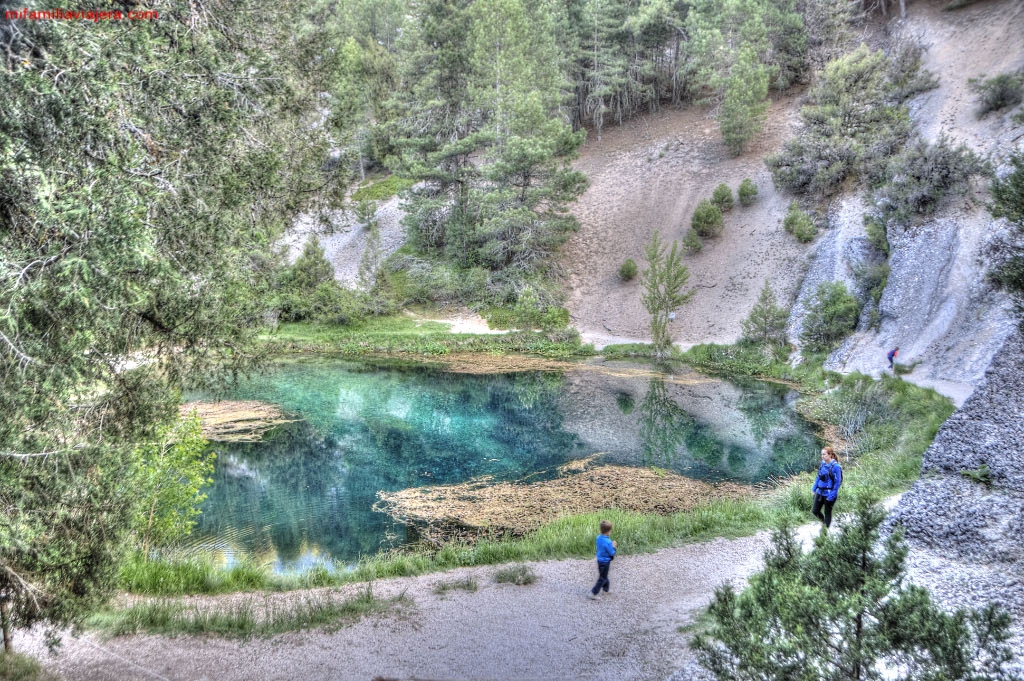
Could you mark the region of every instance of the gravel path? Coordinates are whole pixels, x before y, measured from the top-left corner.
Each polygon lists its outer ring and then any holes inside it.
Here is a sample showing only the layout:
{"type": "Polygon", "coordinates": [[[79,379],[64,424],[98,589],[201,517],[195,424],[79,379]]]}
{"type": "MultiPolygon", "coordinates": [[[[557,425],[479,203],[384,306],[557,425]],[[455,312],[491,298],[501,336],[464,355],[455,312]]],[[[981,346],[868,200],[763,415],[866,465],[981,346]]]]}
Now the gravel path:
{"type": "MultiPolygon", "coordinates": [[[[585,597],[597,574],[592,560],[566,560],[531,563],[537,582],[526,586],[495,583],[493,576],[498,567],[467,568],[440,574],[382,580],[373,584],[373,594],[384,598],[404,593],[410,603],[387,614],[372,616],[333,632],[308,631],[243,642],[210,637],[131,636],[104,641],[94,634],[66,639],[61,655],[47,663],[69,681],[191,680],[302,679],[306,681],[385,678],[446,680],[463,679],[578,679],[618,681],[665,679],[687,663],[686,634],[678,632],[709,602],[715,587],[727,582],[739,585],[759,567],[770,536],[763,532],[755,536],[690,545],[642,555],[628,555],[628,546],[620,545],[620,555],[612,565],[612,593],[594,602],[585,597]],[[442,596],[433,592],[435,585],[473,576],[480,588],[476,592],[453,590],[442,596]]],[[[39,640],[34,641],[25,651],[43,656],[39,640]]],[[[321,590],[321,595],[365,588],[354,586],[344,590],[321,590]]],[[[808,539],[817,528],[809,524],[803,531],[808,539]]],[[[306,597],[293,592],[277,598],[306,597]]]]}

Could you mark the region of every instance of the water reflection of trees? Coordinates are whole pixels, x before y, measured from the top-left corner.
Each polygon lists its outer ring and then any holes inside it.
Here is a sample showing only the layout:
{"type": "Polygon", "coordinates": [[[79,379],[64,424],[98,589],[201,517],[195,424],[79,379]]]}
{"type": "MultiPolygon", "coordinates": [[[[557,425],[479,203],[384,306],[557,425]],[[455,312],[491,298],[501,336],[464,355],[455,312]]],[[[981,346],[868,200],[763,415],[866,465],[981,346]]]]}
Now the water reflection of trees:
{"type": "Polygon", "coordinates": [[[699,478],[758,481],[769,477],[786,475],[807,469],[812,465],[817,442],[786,405],[784,388],[758,382],[745,382],[737,385],[741,392],[733,418],[745,420],[754,440],[750,443],[725,441],[714,427],[695,418],[673,398],[663,378],[655,377],[650,380],[646,394],[638,407],[640,422],[639,431],[643,461],[646,465],[661,464],[699,478]]]}
{"type": "Polygon", "coordinates": [[[663,379],[655,377],[650,380],[647,391],[638,408],[640,416],[640,434],[643,462],[648,465],[663,461],[670,466],[678,457],[678,449],[683,446],[694,423],[693,418],[686,412],[669,396],[667,387],[663,379]]]}

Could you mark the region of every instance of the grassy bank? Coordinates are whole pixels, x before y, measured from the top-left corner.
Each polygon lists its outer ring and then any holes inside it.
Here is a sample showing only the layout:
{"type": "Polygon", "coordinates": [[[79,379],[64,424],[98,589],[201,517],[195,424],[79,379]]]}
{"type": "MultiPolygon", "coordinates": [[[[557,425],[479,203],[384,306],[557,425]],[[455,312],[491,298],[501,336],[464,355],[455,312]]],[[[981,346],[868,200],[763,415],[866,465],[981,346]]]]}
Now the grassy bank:
{"type": "Polygon", "coordinates": [[[177,635],[182,634],[197,635],[210,634],[227,637],[244,638],[267,636],[308,628],[326,629],[339,627],[365,616],[384,612],[405,604],[405,597],[386,599],[376,598],[369,586],[356,596],[337,601],[328,594],[320,593],[302,598],[299,602],[286,605],[274,602],[267,597],[260,600],[253,598],[219,606],[201,607],[196,604],[189,605],[170,599],[142,602],[123,609],[102,611],[91,618],[86,625],[112,636],[140,633],[177,635]]]}
{"type": "Polygon", "coordinates": [[[398,317],[374,318],[349,326],[303,323],[282,324],[272,333],[264,336],[262,340],[271,354],[320,353],[352,357],[389,356],[439,356],[455,353],[490,353],[505,354],[520,353],[557,358],[595,355],[592,346],[582,344],[576,331],[534,332],[521,331],[497,334],[451,334],[449,324],[398,317]]]}
{"type": "MultiPolygon", "coordinates": [[[[353,566],[315,569],[298,576],[276,576],[257,566],[241,565],[225,571],[205,561],[144,561],[138,556],[124,564],[121,575],[123,588],[135,593],[165,596],[301,589],[436,572],[461,567],[592,556],[595,528],[603,517],[615,523],[615,535],[624,552],[637,553],[719,537],[737,537],[782,524],[795,524],[810,521],[812,473],[805,473],[764,487],[748,499],[716,501],[697,509],[665,516],[608,511],[559,518],[521,538],[483,538],[474,543],[449,544],[439,549],[412,548],[366,557],[353,566]]],[[[934,392],[886,375],[879,381],[857,374],[846,376],[823,371],[820,361],[809,360],[795,367],[749,349],[699,345],[684,355],[685,360],[704,371],[785,380],[798,385],[802,393],[796,409],[825,428],[826,437],[838,444],[846,474],[839,508],[859,497],[876,499],[907,489],[919,475],[921,456],[953,409],[950,401],[934,392]]],[[[161,616],[182,632],[198,625],[185,611],[161,616]]],[[[300,330],[308,340],[312,330],[300,330]]],[[[158,625],[145,624],[147,631],[158,625]]]]}

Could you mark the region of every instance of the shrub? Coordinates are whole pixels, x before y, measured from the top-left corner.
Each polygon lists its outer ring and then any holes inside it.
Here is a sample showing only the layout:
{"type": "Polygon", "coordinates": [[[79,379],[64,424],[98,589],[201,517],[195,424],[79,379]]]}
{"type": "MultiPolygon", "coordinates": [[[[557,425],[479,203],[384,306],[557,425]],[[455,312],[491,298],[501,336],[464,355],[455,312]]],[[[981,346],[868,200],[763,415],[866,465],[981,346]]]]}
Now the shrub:
{"type": "Polygon", "coordinates": [[[1012,236],[1009,242],[1006,256],[995,266],[993,278],[1013,296],[1017,304],[1017,312],[1024,320],[1024,153],[1016,152],[1009,159],[1013,170],[1002,179],[996,178],[992,183],[990,190],[993,201],[989,208],[994,217],[1007,219],[1010,223],[1012,236]]]}
{"type": "Polygon", "coordinates": [[[707,200],[702,200],[695,209],[691,223],[692,228],[700,237],[714,237],[721,233],[724,228],[724,221],[722,212],[718,206],[707,200]]]}
{"type": "Polygon", "coordinates": [[[636,262],[632,259],[628,259],[619,267],[618,274],[621,280],[628,282],[634,279],[638,272],[638,268],[636,262]]]}
{"type": "Polygon", "coordinates": [[[59,681],[59,677],[45,669],[32,657],[11,652],[0,652],[0,681],[59,681]]]}
{"type": "Polygon", "coordinates": [[[988,79],[980,78],[973,78],[968,80],[969,87],[978,94],[979,109],[977,114],[979,119],[990,112],[1017,105],[1024,99],[1024,70],[1016,73],[1004,73],[988,79]]]}
{"type": "Polygon", "coordinates": [[[810,352],[829,352],[844,338],[855,330],[860,311],[860,304],[848,291],[842,282],[825,282],[820,284],[811,302],[810,308],[803,322],[803,331],[799,339],[810,352]]]}
{"type": "Polygon", "coordinates": [[[314,237],[306,243],[303,252],[293,265],[284,270],[279,279],[279,292],[277,298],[277,307],[280,312],[280,319],[287,322],[302,321],[323,321],[339,324],[350,324],[364,318],[366,314],[365,300],[362,294],[341,287],[334,279],[334,270],[318,240],[314,237]]]}
{"type": "Polygon", "coordinates": [[[529,566],[522,564],[518,564],[499,569],[494,576],[496,582],[501,583],[511,583],[517,585],[527,585],[536,582],[536,575],[529,566]]]}
{"type": "Polygon", "coordinates": [[[703,245],[699,235],[695,229],[692,226],[685,234],[682,243],[685,250],[691,254],[699,253],[702,249],[703,245]]]}
{"type": "Polygon", "coordinates": [[[808,214],[801,210],[797,201],[792,201],[788,209],[787,214],[783,222],[783,226],[786,232],[794,235],[800,242],[805,243],[810,242],[817,234],[817,229],[813,221],[808,214]]]}
{"type": "Polygon", "coordinates": [[[726,212],[732,209],[734,205],[734,198],[731,190],[726,184],[722,183],[715,188],[712,195],[711,202],[718,207],[721,212],[726,212]]]}
{"type": "Polygon", "coordinates": [[[945,196],[966,192],[972,176],[985,172],[985,163],[962,143],[954,148],[944,136],[933,145],[919,139],[888,163],[885,172],[886,183],[875,193],[875,202],[882,212],[884,219],[902,225],[907,225],[914,216],[927,216],[933,214],[945,196]]]}
{"type": "Polygon", "coordinates": [[[396,175],[391,175],[378,181],[369,183],[357,189],[352,193],[351,200],[358,203],[365,200],[376,201],[385,200],[404,190],[414,185],[415,181],[407,178],[402,178],[396,175]]]}
{"type": "Polygon", "coordinates": [[[749,178],[745,178],[741,183],[737,192],[739,203],[745,207],[752,205],[756,198],[758,193],[757,185],[749,178]]]}
{"type": "Polygon", "coordinates": [[[822,534],[806,554],[791,527],[775,531],[771,546],[764,554],[765,571],[752,577],[747,588],[738,595],[729,584],[716,590],[704,629],[691,644],[700,662],[717,679],[845,678],[850,679],[881,678],[878,669],[900,669],[900,679],[1004,679],[1016,676],[1008,669],[1016,653],[1009,643],[1011,618],[1000,604],[991,603],[974,610],[959,609],[949,614],[937,605],[926,589],[906,583],[906,548],[900,531],[882,535],[884,509],[863,499],[855,500],[854,512],[839,520],[840,530],[822,534]],[[826,646],[810,632],[829,632],[826,646]]]}
{"type": "Polygon", "coordinates": [[[777,187],[795,192],[826,196],[836,193],[848,177],[859,176],[875,181],[887,158],[898,151],[910,134],[912,127],[908,111],[901,103],[912,94],[934,86],[935,82],[921,67],[919,48],[899,49],[890,61],[881,51],[873,52],[863,45],[857,51],[829,63],[808,95],[809,103],[801,109],[801,128],[796,138],[787,142],[781,152],[766,159],[777,187]]]}
{"type": "Polygon", "coordinates": [[[748,142],[756,136],[763,128],[768,107],[769,69],[761,63],[755,51],[749,47],[745,47],[740,50],[738,57],[725,82],[725,88],[719,111],[720,130],[724,144],[731,155],[736,156],[742,153],[748,142]]]}
{"type": "Polygon", "coordinates": [[[476,580],[470,576],[458,580],[443,582],[434,585],[433,592],[438,595],[444,595],[453,590],[462,590],[470,592],[475,592],[479,589],[476,580]]]}
{"type": "Polygon", "coordinates": [[[865,214],[863,218],[863,222],[867,236],[871,244],[878,250],[888,256],[890,248],[887,237],[887,233],[885,221],[877,216],[869,214],[865,214]]]}

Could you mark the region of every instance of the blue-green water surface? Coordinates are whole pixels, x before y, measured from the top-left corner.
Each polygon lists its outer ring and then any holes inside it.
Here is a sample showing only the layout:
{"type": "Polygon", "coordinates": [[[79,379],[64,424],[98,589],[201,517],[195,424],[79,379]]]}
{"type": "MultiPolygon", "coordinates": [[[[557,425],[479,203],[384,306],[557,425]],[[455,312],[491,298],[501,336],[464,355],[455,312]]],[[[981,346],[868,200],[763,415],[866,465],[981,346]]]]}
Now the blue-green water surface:
{"type": "Polygon", "coordinates": [[[811,468],[819,445],[810,427],[789,408],[796,395],[784,386],[762,382],[717,380],[686,370],[672,375],[625,363],[588,364],[565,370],[486,374],[455,373],[423,365],[357,362],[311,358],[275,364],[266,374],[245,380],[228,398],[264,400],[278,405],[301,420],[272,432],[263,442],[252,444],[216,444],[216,470],[193,537],[192,550],[216,552],[229,563],[245,555],[280,572],[300,571],[325,560],[345,562],[406,542],[405,527],[373,508],[378,492],[428,485],[459,483],[485,475],[497,480],[544,479],[560,464],[595,454],[607,463],[668,468],[692,477],[753,483],[811,468]]]}

